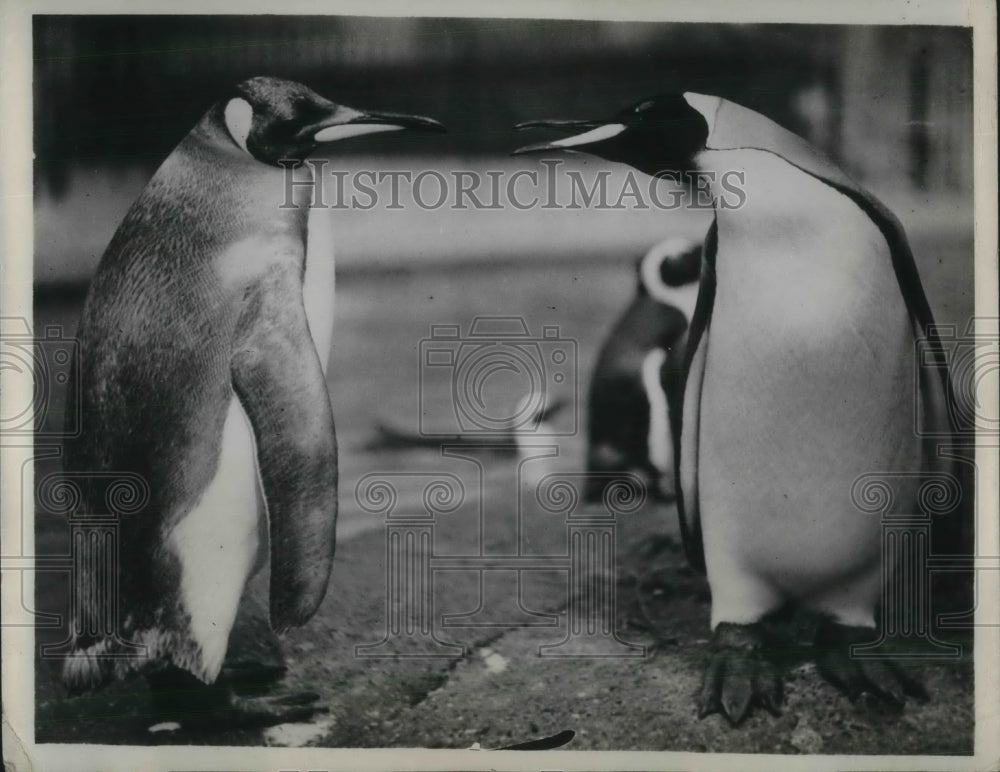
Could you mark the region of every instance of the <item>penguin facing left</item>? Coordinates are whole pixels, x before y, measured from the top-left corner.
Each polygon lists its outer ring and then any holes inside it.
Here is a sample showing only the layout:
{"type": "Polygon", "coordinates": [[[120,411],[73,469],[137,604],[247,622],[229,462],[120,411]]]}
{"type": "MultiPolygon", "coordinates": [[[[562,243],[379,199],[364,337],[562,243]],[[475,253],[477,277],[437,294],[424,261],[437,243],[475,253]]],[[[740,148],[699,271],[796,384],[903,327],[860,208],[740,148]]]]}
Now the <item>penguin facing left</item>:
{"type": "Polygon", "coordinates": [[[97,596],[95,566],[110,556],[93,554],[74,578],[73,649],[64,662],[63,679],[73,691],[142,669],[154,683],[213,684],[223,665],[231,630],[246,583],[264,561],[262,545],[270,543],[269,617],[277,634],[309,621],[325,595],[334,553],[337,504],[337,447],[325,372],[332,334],[333,250],[306,227],[312,190],[305,165],[296,170],[300,185],[288,185],[281,161],[300,162],[321,145],[352,136],[403,129],[439,131],[444,127],[429,118],[358,110],[331,102],[301,84],[272,77],[256,77],[243,82],[210,109],[166,159],[125,216],[103,256],[88,291],[79,328],[79,355],[73,366],[81,389],[78,403],[68,405],[69,420],[81,415],[82,433],[66,443],[65,470],[93,481],[83,484],[78,514],[84,518],[102,514],[101,475],[125,472],[141,475],[149,489],[149,502],[140,513],[121,519],[118,529],[117,598],[97,596]],[[110,604],[117,604],[117,630],[106,630],[110,604]],[[285,201],[286,188],[292,188],[294,203],[285,201]]]}
{"type": "MultiPolygon", "coordinates": [[[[915,432],[914,415],[919,404],[926,425],[957,447],[948,363],[902,225],[884,205],[804,141],[758,113],[718,97],[675,92],[640,101],[606,120],[536,121],[521,126],[577,131],[564,139],[529,146],[516,152],[579,150],[631,166],[647,174],[681,173],[688,183],[701,173],[712,189],[714,220],[705,242],[700,288],[688,346],[681,422],[674,426],[680,522],[689,560],[707,572],[712,594],[712,648],[699,700],[699,715],[719,712],[738,725],[755,703],[776,714],[782,701],[781,675],[767,656],[768,618],[791,604],[821,615],[816,637],[818,669],[853,699],[865,693],[895,708],[927,691],[908,672],[906,660],[853,658],[852,645],[875,639],[883,572],[880,517],[863,512],[851,495],[864,475],[889,474],[897,481],[885,515],[921,511],[918,492],[923,474],[947,474],[957,483],[971,468],[943,457],[936,440],[915,432]],[[743,197],[728,198],[727,177],[743,185],[743,197]],[[917,339],[926,343],[922,367],[917,367],[917,339]]],[[[960,484],[952,514],[933,523],[932,538],[970,555],[972,527],[971,487],[960,484]]]]}
{"type": "Polygon", "coordinates": [[[702,244],[676,235],[653,246],[638,262],[636,297],[613,326],[600,349],[590,384],[588,399],[588,433],[587,470],[595,475],[587,480],[586,499],[591,502],[600,501],[608,479],[602,472],[631,472],[643,475],[653,495],[666,500],[674,499],[673,456],[669,415],[677,408],[687,332],[697,296],[702,244]]]}

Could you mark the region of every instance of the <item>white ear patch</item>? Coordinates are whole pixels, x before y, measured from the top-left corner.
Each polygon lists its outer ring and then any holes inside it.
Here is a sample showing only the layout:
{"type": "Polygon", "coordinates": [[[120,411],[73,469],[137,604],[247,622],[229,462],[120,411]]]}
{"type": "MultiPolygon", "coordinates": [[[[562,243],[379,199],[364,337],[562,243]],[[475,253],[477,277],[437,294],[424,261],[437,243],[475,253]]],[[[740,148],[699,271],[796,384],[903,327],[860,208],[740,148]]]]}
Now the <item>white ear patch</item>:
{"type": "Polygon", "coordinates": [[[249,154],[247,146],[247,139],[252,127],[253,115],[253,109],[247,101],[241,98],[233,98],[227,104],[224,113],[226,126],[232,138],[241,149],[249,154]]]}
{"type": "Polygon", "coordinates": [[[648,293],[655,299],[665,303],[671,303],[675,288],[670,287],[663,282],[660,268],[667,257],[677,257],[690,250],[694,244],[683,237],[672,237],[656,245],[646,254],[641,263],[640,274],[643,285],[648,293]]]}
{"type": "Polygon", "coordinates": [[[651,465],[662,474],[671,473],[673,463],[671,445],[668,405],[661,381],[661,370],[667,358],[666,352],[662,349],[651,349],[644,359],[641,371],[643,387],[649,402],[650,411],[647,441],[648,454],[651,465]]]}
{"type": "Polygon", "coordinates": [[[607,124],[581,134],[569,137],[549,143],[552,147],[570,147],[592,143],[611,138],[623,132],[626,128],[624,124],[617,123],[615,124],[607,124]]]}
{"type": "Polygon", "coordinates": [[[330,126],[320,130],[314,137],[314,142],[323,143],[336,141],[362,135],[401,130],[402,126],[390,124],[370,124],[359,123],[355,124],[345,124],[330,126]]]}

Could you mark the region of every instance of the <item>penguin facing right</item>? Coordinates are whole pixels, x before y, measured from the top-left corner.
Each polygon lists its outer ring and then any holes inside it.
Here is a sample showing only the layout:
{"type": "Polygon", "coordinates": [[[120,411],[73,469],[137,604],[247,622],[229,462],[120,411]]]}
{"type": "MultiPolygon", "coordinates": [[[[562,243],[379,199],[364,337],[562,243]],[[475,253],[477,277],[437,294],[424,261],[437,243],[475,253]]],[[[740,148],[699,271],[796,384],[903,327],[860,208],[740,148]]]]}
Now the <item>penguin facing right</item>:
{"type": "Polygon", "coordinates": [[[333,249],[307,222],[313,183],[300,163],[321,145],[356,135],[404,129],[443,130],[438,122],[418,116],[362,111],[331,102],[300,83],[259,76],[240,83],[210,109],[164,161],[126,215],[105,252],[89,288],[78,332],[79,349],[73,365],[80,399],[66,408],[70,422],[79,414],[82,431],[65,443],[65,469],[83,480],[77,516],[83,523],[106,512],[103,480],[120,472],[143,478],[150,495],[145,508],[118,521],[116,544],[92,544],[74,576],[73,629],[62,677],[71,690],[87,689],[140,670],[171,710],[217,711],[259,723],[297,712],[279,701],[253,703],[210,689],[222,671],[230,635],[246,582],[270,558],[269,616],[271,628],[279,634],[312,618],[327,591],[336,540],[337,448],[326,371],[332,333],[333,249]],[[288,164],[298,167],[294,186],[287,176],[288,164]],[[103,592],[110,571],[115,592],[103,592]]]}
{"type": "Polygon", "coordinates": [[[644,478],[652,496],[669,501],[674,499],[673,451],[669,415],[678,408],[687,331],[697,297],[702,244],[678,235],[655,244],[637,263],[637,287],[634,299],[612,327],[600,349],[588,392],[588,431],[587,470],[595,475],[587,479],[586,501],[599,502],[609,479],[605,473],[632,472],[644,478]]]}
{"type": "MultiPolygon", "coordinates": [[[[681,426],[674,426],[681,526],[690,561],[707,569],[712,595],[712,644],[699,698],[699,715],[721,712],[734,726],[757,704],[776,715],[783,700],[780,672],[767,655],[767,618],[789,605],[809,609],[822,617],[816,636],[818,669],[853,699],[865,693],[899,709],[908,697],[927,698],[926,689],[908,672],[906,660],[854,658],[851,646],[876,639],[875,607],[882,599],[883,558],[881,517],[862,511],[852,497],[855,483],[874,472],[897,480],[884,515],[921,511],[918,495],[925,474],[938,471],[959,482],[971,469],[944,457],[935,437],[957,438],[947,361],[902,225],[883,204],[800,138],[753,111],[715,96],[673,93],[646,99],[605,120],[535,121],[520,126],[578,132],[564,139],[527,146],[515,152],[583,151],[629,165],[649,175],[678,174],[690,184],[700,173],[712,188],[715,216],[706,238],[699,295],[690,333],[681,426]],[[913,420],[919,404],[931,436],[920,437],[913,420]],[[725,183],[742,186],[742,201],[734,201],[725,183]],[[926,343],[919,368],[916,341],[926,343]]],[[[971,549],[971,486],[959,484],[956,509],[932,524],[932,539],[959,543],[963,555],[971,549]]]]}

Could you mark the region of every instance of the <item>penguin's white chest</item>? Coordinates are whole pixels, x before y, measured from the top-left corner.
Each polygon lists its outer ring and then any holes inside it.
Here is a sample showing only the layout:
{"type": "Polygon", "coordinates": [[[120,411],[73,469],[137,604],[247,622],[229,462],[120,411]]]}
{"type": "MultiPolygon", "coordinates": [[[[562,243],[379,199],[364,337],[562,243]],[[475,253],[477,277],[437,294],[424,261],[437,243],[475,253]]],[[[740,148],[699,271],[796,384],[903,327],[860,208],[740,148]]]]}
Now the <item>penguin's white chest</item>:
{"type": "Polygon", "coordinates": [[[649,423],[647,439],[647,448],[649,461],[662,477],[669,477],[673,471],[673,457],[667,400],[661,379],[662,368],[667,358],[666,352],[659,348],[653,348],[644,358],[641,367],[641,380],[649,405],[649,423]]]}
{"type": "Polygon", "coordinates": [[[306,267],[303,285],[303,297],[308,324],[323,371],[326,372],[332,343],[334,316],[335,278],[335,252],[331,211],[324,209],[312,209],[309,216],[307,238],[306,267]]]}
{"type": "Polygon", "coordinates": [[[228,406],[215,476],[193,509],[175,526],[169,541],[181,567],[180,598],[189,619],[189,635],[201,647],[201,662],[195,673],[210,682],[216,677],[222,665],[240,598],[257,556],[260,545],[258,522],[258,479],[254,439],[249,420],[235,396],[228,406]]]}
{"type": "Polygon", "coordinates": [[[893,270],[887,244],[872,220],[849,199],[777,158],[761,153],[746,170],[748,202],[742,211],[718,213],[717,288],[707,341],[701,405],[698,459],[699,497],[709,575],[713,585],[745,583],[750,574],[784,595],[803,595],[877,571],[880,527],[879,518],[858,512],[849,498],[857,476],[870,472],[921,469],[920,446],[912,427],[913,385],[913,340],[910,319],[893,270]]]}

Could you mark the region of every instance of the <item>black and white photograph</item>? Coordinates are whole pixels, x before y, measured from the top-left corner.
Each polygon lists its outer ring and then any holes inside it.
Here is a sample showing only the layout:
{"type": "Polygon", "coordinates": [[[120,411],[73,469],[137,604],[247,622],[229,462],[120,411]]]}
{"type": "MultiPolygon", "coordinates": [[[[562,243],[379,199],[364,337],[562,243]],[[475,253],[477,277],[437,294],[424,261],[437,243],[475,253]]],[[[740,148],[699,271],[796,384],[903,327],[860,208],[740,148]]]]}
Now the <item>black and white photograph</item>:
{"type": "Polygon", "coordinates": [[[3,749],[5,769],[704,769],[761,764],[780,769],[995,769],[998,762],[998,407],[996,7],[980,1],[823,5],[540,4],[405,7],[381,3],[58,7],[12,0],[3,4],[2,227],[3,749]]]}

